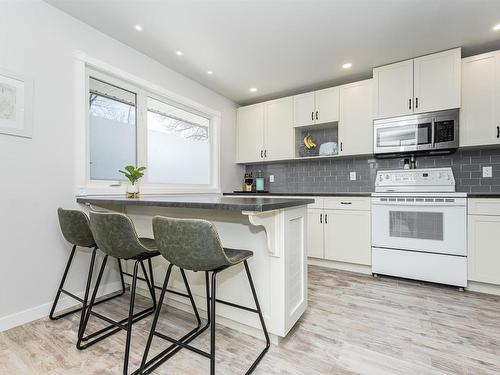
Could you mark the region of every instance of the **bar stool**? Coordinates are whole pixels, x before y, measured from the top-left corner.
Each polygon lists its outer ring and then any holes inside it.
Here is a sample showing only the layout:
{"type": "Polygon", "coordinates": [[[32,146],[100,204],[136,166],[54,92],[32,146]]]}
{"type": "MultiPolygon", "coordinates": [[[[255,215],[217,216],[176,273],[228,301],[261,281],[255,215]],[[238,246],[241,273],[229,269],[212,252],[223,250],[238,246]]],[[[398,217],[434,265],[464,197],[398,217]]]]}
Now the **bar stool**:
{"type": "MultiPolygon", "coordinates": [[[[127,333],[126,340],[124,358],[123,374],[127,375],[131,340],[132,328],[133,324],[153,313],[156,308],[156,299],[153,270],[151,259],[159,255],[154,239],[147,238],[139,238],[129,217],[120,213],[106,212],[90,212],[90,227],[98,246],[105,254],[97,279],[95,287],[78,337],[77,348],[83,350],[106,338],[124,329],[127,333]],[[120,260],[134,260],[133,274],[124,274],[132,276],[131,293],[129,305],[128,317],[118,321],[113,320],[108,317],[94,311],[95,301],[106,264],[108,256],[112,256],[120,260]],[[142,280],[146,282],[153,302],[153,306],[134,314],[135,297],[137,284],[137,280],[142,280]],[[109,326],[84,336],[91,314],[107,322],[109,326]],[[144,277],[138,277],[139,265],[144,277]],[[148,260],[149,276],[144,264],[148,260]]],[[[190,298],[198,323],[199,328],[201,321],[183,271],[182,272],[188,294],[176,293],[190,298]]]]}
{"type": "MultiPolygon", "coordinates": [[[[57,292],[49,316],[50,320],[57,320],[61,318],[80,311],[82,312],[79,325],[79,333],[82,326],[83,320],[88,303],[88,297],[90,289],[97,249],[98,249],[89,226],[89,220],[86,214],[81,211],[58,208],[58,217],[61,230],[64,237],[73,246],[68,260],[57,292]],[[76,251],[78,247],[92,248],[90,265],[83,299],[64,289],[64,285],[76,251]],[[83,306],[55,316],[55,312],[61,293],[65,294],[81,303],[83,306]]],[[[118,297],[125,293],[125,285],[120,261],[118,260],[122,289],[120,293],[101,300],[96,303],[102,303],[118,297]]]]}
{"type": "Polygon", "coordinates": [[[256,293],[247,261],[253,255],[253,251],[224,248],[214,225],[208,221],[195,219],[179,219],[156,216],[153,220],[153,230],[156,243],[161,254],[170,264],[167,271],[140,368],[137,372],[141,374],[148,374],[152,372],[173,355],[172,346],[177,346],[175,351],[186,348],[210,359],[210,374],[215,375],[215,332],[216,302],[223,303],[230,306],[253,312],[258,314],[266,342],[265,347],[254,361],[245,374],[251,374],[270,347],[270,340],[256,293]],[[184,340],[177,340],[156,331],[158,321],[173,265],[191,271],[205,271],[208,325],[210,326],[210,352],[205,352],[188,344],[203,331],[203,329],[184,340]],[[256,308],[251,308],[216,299],[216,277],[219,272],[243,262],[256,308]],[[174,344],[149,361],[147,360],[153,337],[159,337],[174,344]],[[209,296],[208,277],[209,272],[212,272],[211,281],[211,292],[209,296]]]}

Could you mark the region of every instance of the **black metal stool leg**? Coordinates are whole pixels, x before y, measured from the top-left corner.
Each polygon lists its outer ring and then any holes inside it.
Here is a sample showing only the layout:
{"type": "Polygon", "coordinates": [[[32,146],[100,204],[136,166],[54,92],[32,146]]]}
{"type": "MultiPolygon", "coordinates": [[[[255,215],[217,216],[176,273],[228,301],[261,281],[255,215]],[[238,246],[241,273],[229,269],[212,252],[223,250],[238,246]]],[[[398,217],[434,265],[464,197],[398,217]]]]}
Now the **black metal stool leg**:
{"type": "Polygon", "coordinates": [[[211,296],[210,303],[211,301],[210,312],[210,374],[215,375],[215,337],[216,319],[215,321],[216,313],[216,277],[217,273],[215,270],[212,274],[211,291],[211,296]]]}
{"type": "Polygon", "coordinates": [[[173,264],[170,264],[167,270],[163,285],[156,310],[151,329],[146,346],[141,363],[140,369],[139,370],[139,374],[143,374],[145,369],[148,356],[156,328],[163,303],[166,291],[167,291],[168,284],[173,264]]]}
{"type": "Polygon", "coordinates": [[[77,348],[81,350],[86,347],[81,345],[82,338],[89,320],[90,314],[95,303],[95,301],[98,290],[107,261],[108,255],[105,255],[103,259],[101,267],[99,272],[94,290],[91,299],[88,309],[86,312],[84,320],[78,335],[77,348]]]}
{"type": "Polygon", "coordinates": [[[124,279],[122,266],[121,261],[118,257],[117,259],[119,270],[120,276],[122,288],[122,292],[119,294],[121,295],[125,294],[126,290],[125,282],[124,279]]]}
{"type": "MultiPolygon", "coordinates": [[[[129,314],[127,324],[127,328],[126,332],[127,332],[125,349],[124,360],[123,374],[126,375],[128,374],[128,366],[132,332],[133,324],[134,313],[135,297],[137,283],[138,269],[140,263],[147,279],[147,276],[143,265],[141,260],[137,260],[134,264],[134,268],[132,281],[131,292],[129,310],[129,314]]],[[[148,286],[149,288],[149,282],[147,282],[148,286]]]]}
{"type": "Polygon", "coordinates": [[[259,363],[263,357],[267,352],[270,346],[270,340],[261,309],[255,289],[249,268],[247,261],[245,259],[244,264],[245,268],[248,279],[256,307],[264,335],[265,335],[266,343],[265,349],[261,352],[257,358],[253,363],[249,369],[247,370],[246,374],[251,374],[259,363]]]}
{"type": "Polygon", "coordinates": [[[143,261],[140,261],[141,268],[143,273],[144,277],[146,283],[152,299],[153,303],[153,308],[156,309],[156,297],[154,285],[154,276],[152,272],[152,266],[150,269],[150,276],[148,276],[146,269],[143,263],[143,261]]]}
{"type": "Polygon", "coordinates": [[[94,247],[92,252],[87,281],[85,292],[83,300],[82,309],[78,331],[78,336],[79,336],[82,329],[84,319],[87,307],[88,302],[88,298],[93,275],[95,259],[97,250],[97,247],[94,247]]]}
{"type": "Polygon", "coordinates": [[[50,312],[49,317],[52,320],[56,320],[60,318],[65,315],[59,316],[54,316],[54,313],[62,291],[64,286],[65,281],[71,265],[73,259],[76,251],[76,245],[74,245],[71,252],[64,271],[55,299],[50,312]]]}

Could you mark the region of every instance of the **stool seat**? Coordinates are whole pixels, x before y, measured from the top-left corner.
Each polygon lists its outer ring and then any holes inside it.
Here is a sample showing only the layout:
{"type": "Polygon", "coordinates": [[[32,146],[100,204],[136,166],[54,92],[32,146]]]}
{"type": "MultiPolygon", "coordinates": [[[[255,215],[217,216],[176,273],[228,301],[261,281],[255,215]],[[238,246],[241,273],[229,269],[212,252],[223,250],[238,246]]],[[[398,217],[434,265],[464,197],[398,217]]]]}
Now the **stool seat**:
{"type": "Polygon", "coordinates": [[[224,252],[230,263],[234,265],[252,257],[253,256],[253,252],[249,250],[244,250],[228,248],[224,248],[224,252]]]}

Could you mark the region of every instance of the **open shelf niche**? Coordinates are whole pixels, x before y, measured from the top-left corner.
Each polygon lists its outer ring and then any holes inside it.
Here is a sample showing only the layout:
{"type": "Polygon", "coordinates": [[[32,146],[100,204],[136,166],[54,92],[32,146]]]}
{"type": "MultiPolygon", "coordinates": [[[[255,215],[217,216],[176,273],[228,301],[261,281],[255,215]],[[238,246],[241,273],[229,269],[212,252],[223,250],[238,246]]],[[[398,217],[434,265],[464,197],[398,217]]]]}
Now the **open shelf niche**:
{"type": "Polygon", "coordinates": [[[295,132],[295,159],[309,158],[332,157],[338,156],[338,146],[337,149],[337,153],[333,154],[321,155],[319,153],[321,144],[328,142],[334,142],[338,144],[338,122],[324,123],[326,124],[303,126],[294,128],[295,132]],[[304,143],[304,139],[308,134],[312,137],[312,141],[318,146],[312,150],[307,148],[304,143]]]}

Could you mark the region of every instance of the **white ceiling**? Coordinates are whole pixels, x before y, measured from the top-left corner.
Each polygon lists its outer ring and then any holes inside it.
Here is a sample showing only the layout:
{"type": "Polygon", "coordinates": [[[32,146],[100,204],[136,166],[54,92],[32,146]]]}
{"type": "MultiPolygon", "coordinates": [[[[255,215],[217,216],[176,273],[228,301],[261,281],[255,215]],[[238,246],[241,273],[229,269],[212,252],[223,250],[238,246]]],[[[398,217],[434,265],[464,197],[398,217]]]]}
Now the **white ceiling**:
{"type": "Polygon", "coordinates": [[[155,59],[165,65],[193,79],[240,104],[245,104],[370,77],[373,67],[462,45],[464,55],[500,48],[500,31],[492,32],[492,26],[500,22],[500,0],[155,0],[45,0],[50,4],[155,59]],[[352,68],[346,71],[340,67],[345,62],[352,62],[352,68]],[[142,24],[143,32],[134,29],[135,24],[142,24]],[[249,87],[258,87],[257,93],[249,93],[249,87]],[[176,55],[177,49],[185,54],[181,57],[176,55]],[[212,70],[215,74],[207,75],[207,70],[212,70]]]}

